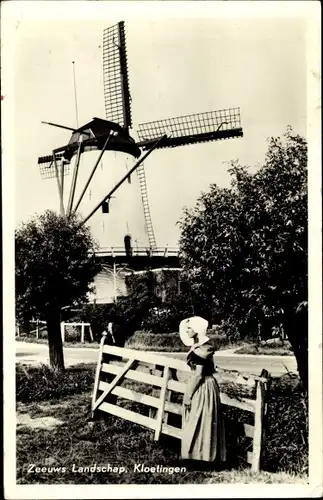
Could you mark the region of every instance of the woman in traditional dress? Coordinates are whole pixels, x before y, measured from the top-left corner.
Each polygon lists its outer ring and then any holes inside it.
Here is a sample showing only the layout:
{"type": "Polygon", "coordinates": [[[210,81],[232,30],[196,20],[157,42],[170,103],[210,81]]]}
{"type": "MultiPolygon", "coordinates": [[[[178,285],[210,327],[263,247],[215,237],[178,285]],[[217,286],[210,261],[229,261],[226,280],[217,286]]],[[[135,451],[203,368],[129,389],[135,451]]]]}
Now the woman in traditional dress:
{"type": "Polygon", "coordinates": [[[179,330],[181,339],[184,344],[191,347],[187,357],[187,363],[191,369],[191,376],[188,382],[183,401],[184,407],[182,434],[181,455],[183,459],[197,460],[207,462],[222,462],[226,460],[226,450],[224,424],[221,408],[220,395],[218,384],[214,376],[215,368],[213,360],[214,350],[206,334],[208,325],[206,320],[197,316],[181,321],[179,330]]]}

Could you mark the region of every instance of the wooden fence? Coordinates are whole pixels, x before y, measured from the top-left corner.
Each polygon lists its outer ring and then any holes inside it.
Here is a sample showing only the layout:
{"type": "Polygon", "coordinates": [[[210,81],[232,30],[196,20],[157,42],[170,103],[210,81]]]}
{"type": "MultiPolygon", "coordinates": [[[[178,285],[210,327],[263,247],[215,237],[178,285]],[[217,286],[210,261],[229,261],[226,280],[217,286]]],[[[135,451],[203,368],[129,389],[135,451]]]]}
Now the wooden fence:
{"type": "MultiPolygon", "coordinates": [[[[174,402],[174,396],[183,395],[190,370],[185,361],[163,355],[112,346],[105,344],[105,335],[101,339],[92,400],[92,417],[99,410],[141,425],[154,431],[154,439],[158,440],[161,434],[165,434],[181,440],[181,428],[170,424],[168,417],[172,414],[181,417],[183,409],[181,404],[174,402]],[[149,416],[117,405],[118,398],[139,403],[149,407],[149,416]],[[146,384],[146,391],[143,387],[137,390],[120,385],[126,379],[137,383],[146,384]]],[[[222,380],[228,380],[249,385],[256,384],[256,399],[241,398],[237,399],[224,393],[220,393],[222,405],[238,408],[254,414],[254,425],[242,424],[244,435],[252,440],[252,452],[247,452],[247,460],[253,471],[259,471],[261,458],[264,445],[264,419],[267,409],[266,396],[269,380],[268,372],[263,370],[261,376],[243,376],[230,373],[226,374],[226,370],[222,370],[218,372],[222,380]]]]}
{"type": "MultiPolygon", "coordinates": [[[[94,341],[93,334],[90,323],[80,322],[61,322],[60,325],[62,342],[65,342],[66,327],[76,327],[81,326],[80,335],[80,339],[81,343],[85,343],[85,328],[88,327],[89,331],[90,338],[92,342],[94,341]]],[[[34,331],[33,329],[30,333],[36,333],[36,338],[38,340],[40,331],[45,330],[47,331],[46,321],[37,320],[33,321],[32,319],[31,323],[35,323],[36,327],[34,331]]],[[[20,329],[19,325],[16,325],[16,336],[19,337],[20,335],[20,329]]]]}

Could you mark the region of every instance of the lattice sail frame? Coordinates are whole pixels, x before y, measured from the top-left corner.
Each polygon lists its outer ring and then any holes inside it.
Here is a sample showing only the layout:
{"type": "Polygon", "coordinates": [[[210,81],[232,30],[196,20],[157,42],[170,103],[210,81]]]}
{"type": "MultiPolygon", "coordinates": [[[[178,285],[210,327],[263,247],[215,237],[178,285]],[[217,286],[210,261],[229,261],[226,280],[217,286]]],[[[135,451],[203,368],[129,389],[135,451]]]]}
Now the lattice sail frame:
{"type": "MultiPolygon", "coordinates": [[[[49,179],[54,179],[56,176],[56,172],[54,164],[54,160],[53,155],[48,155],[39,158],[38,161],[40,173],[42,180],[49,179]]],[[[69,175],[70,171],[70,162],[64,161],[62,153],[56,153],[56,161],[60,177],[63,170],[63,175],[65,176],[69,175]],[[63,161],[64,163],[64,169],[61,168],[63,161]]]]}
{"type": "Polygon", "coordinates": [[[169,136],[160,147],[164,148],[223,139],[235,137],[239,137],[243,135],[241,125],[240,108],[231,108],[177,117],[140,124],[138,129],[139,145],[145,149],[149,147],[152,141],[155,141],[165,133],[169,136]]]}
{"type": "Polygon", "coordinates": [[[129,86],[125,35],[124,22],[122,21],[115,25],[108,28],[103,31],[103,79],[104,89],[105,111],[107,119],[117,123],[128,130],[132,125],[129,86]]]}

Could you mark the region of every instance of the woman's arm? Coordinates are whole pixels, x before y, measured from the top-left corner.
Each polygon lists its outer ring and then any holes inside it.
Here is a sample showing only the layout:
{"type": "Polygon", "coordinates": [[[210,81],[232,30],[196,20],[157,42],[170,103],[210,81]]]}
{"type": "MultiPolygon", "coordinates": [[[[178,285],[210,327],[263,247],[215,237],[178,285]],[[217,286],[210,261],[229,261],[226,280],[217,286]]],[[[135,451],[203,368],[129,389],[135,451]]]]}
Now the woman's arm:
{"type": "Polygon", "coordinates": [[[185,405],[189,405],[194,394],[200,384],[201,381],[203,377],[202,378],[202,373],[203,367],[199,365],[197,365],[194,372],[191,376],[187,384],[185,393],[184,394],[183,402],[185,405]]]}

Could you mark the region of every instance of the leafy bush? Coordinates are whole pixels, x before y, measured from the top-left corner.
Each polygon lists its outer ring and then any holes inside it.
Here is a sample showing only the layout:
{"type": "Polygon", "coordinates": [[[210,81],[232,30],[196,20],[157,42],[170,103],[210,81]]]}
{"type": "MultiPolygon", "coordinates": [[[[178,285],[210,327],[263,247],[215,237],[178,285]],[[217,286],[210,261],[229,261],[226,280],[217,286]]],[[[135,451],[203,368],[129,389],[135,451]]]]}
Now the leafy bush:
{"type": "Polygon", "coordinates": [[[181,352],[186,349],[179,337],[178,333],[166,333],[162,334],[138,331],[126,341],[125,347],[134,349],[143,350],[149,350],[165,352],[181,352]]]}
{"type": "MultiPolygon", "coordinates": [[[[126,341],[125,347],[141,350],[148,350],[164,352],[185,352],[189,349],[183,345],[178,332],[170,333],[157,333],[142,331],[137,331],[126,341]]],[[[207,333],[216,351],[231,347],[231,341],[226,337],[222,335],[219,335],[210,329],[207,333]]]]}
{"type": "MultiPolygon", "coordinates": [[[[308,473],[308,409],[306,399],[301,388],[299,377],[295,375],[284,375],[279,378],[273,379],[268,391],[268,410],[265,422],[265,445],[261,467],[265,470],[271,472],[308,473]]],[[[227,443],[238,457],[242,456],[242,447],[251,451],[251,439],[241,436],[242,423],[255,424],[251,413],[232,407],[226,407],[225,411],[227,426],[227,443]]],[[[255,399],[255,387],[249,388],[244,387],[239,384],[225,382],[220,384],[221,391],[232,397],[239,398],[244,397],[255,399]]]]}
{"type": "Polygon", "coordinates": [[[73,321],[78,322],[86,322],[90,323],[93,335],[94,341],[100,341],[103,330],[106,329],[111,317],[111,311],[113,304],[86,304],[83,309],[77,315],[73,317],[73,321]]]}
{"type": "Polygon", "coordinates": [[[264,459],[265,469],[269,471],[283,471],[303,473],[308,473],[308,406],[307,399],[305,398],[297,376],[291,377],[285,375],[279,379],[274,380],[269,391],[267,420],[266,431],[266,451],[264,459]]]}
{"type": "Polygon", "coordinates": [[[167,295],[165,300],[157,307],[150,309],[146,317],[144,317],[141,325],[142,329],[157,333],[170,333],[178,330],[180,321],[185,318],[191,316],[193,312],[188,295],[184,293],[178,293],[172,290],[167,295]]]}
{"type": "Polygon", "coordinates": [[[80,341],[81,335],[80,327],[70,326],[71,325],[66,325],[65,328],[65,340],[72,342],[79,341],[80,341]]]}
{"type": "Polygon", "coordinates": [[[236,351],[235,350],[236,354],[243,354],[264,355],[287,356],[293,355],[291,348],[287,344],[279,346],[265,345],[258,346],[254,345],[246,346],[242,347],[236,351]]]}

